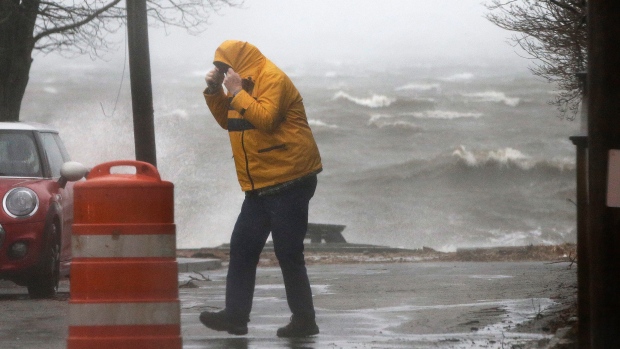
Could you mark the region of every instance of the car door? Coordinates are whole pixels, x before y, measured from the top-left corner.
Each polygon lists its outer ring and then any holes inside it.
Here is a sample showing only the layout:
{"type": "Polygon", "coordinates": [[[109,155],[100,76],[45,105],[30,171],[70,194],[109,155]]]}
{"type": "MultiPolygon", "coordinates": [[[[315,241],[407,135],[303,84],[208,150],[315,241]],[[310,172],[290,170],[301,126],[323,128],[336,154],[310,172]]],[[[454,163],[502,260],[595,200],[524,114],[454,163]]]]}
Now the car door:
{"type": "MultiPolygon", "coordinates": [[[[68,182],[64,189],[59,187],[57,195],[57,201],[60,205],[62,210],[61,235],[61,268],[68,267],[68,263],[71,258],[71,230],[73,222],[73,182],[68,182]]],[[[67,152],[58,134],[49,132],[40,134],[44,149],[46,153],[49,164],[52,177],[56,180],[60,177],[60,170],[63,164],[70,160],[67,152]]]]}

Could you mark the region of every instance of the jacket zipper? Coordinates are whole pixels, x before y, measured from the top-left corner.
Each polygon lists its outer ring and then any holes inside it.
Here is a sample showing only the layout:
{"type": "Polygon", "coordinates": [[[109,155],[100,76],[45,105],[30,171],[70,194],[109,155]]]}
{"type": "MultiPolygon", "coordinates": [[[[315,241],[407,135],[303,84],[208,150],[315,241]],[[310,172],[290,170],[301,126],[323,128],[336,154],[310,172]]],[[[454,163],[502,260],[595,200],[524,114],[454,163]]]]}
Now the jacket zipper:
{"type": "Polygon", "coordinates": [[[254,183],[252,178],[250,174],[249,167],[249,162],[247,153],[245,147],[244,142],[244,138],[245,130],[243,130],[242,133],[241,143],[245,158],[246,172],[251,185],[251,190],[254,190],[254,183]]]}

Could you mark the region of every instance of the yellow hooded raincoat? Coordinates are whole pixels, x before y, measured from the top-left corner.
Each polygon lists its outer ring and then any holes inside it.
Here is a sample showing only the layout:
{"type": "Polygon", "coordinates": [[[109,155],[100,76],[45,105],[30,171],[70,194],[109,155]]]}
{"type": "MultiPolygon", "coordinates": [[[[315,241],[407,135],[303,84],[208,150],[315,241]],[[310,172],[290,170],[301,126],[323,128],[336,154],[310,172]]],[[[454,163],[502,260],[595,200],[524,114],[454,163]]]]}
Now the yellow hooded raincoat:
{"type": "Polygon", "coordinates": [[[255,190],[270,187],[320,171],[322,167],[320,155],[307,120],[301,96],[289,77],[264,56],[256,47],[246,42],[229,40],[220,45],[216,51],[214,62],[221,62],[231,67],[243,80],[243,89],[235,96],[225,94],[222,88],[210,95],[205,89],[204,95],[211,112],[220,126],[228,131],[232,148],[238,179],[243,191],[255,190]]]}

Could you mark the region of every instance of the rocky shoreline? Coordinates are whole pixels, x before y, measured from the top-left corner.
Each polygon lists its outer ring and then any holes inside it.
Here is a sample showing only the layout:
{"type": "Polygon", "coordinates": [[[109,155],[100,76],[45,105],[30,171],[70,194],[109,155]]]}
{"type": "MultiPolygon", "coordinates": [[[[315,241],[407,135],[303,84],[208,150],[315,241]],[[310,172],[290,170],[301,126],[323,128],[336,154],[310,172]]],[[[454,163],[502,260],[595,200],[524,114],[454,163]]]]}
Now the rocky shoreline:
{"type": "MultiPolygon", "coordinates": [[[[375,263],[397,263],[434,261],[439,262],[500,262],[537,261],[555,263],[565,263],[576,264],[576,244],[546,245],[539,245],[458,249],[454,252],[441,252],[428,247],[417,249],[402,249],[379,246],[342,243],[333,244],[307,244],[305,252],[306,263],[309,265],[318,264],[375,263]]],[[[177,256],[185,258],[217,258],[227,263],[229,251],[227,244],[223,246],[192,249],[177,249],[177,256]]],[[[263,251],[258,266],[269,267],[278,265],[272,246],[268,244],[263,251]]]]}

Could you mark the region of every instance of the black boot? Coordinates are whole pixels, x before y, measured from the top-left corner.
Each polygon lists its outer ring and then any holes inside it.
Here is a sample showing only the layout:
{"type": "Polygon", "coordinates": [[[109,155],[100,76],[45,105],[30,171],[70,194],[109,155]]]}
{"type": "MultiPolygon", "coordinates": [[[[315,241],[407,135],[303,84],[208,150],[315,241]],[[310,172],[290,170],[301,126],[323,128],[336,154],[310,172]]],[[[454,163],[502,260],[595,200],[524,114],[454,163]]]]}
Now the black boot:
{"type": "Polygon", "coordinates": [[[319,333],[319,329],[316,323],[314,318],[305,318],[297,317],[293,315],[289,324],[277,330],[277,336],[280,337],[290,338],[293,337],[306,337],[315,335],[319,333]]]}
{"type": "Polygon", "coordinates": [[[217,312],[202,312],[199,317],[202,324],[211,329],[218,331],[225,331],[230,334],[239,335],[244,335],[248,333],[247,322],[243,321],[236,321],[232,319],[228,315],[225,310],[217,312]]]}

